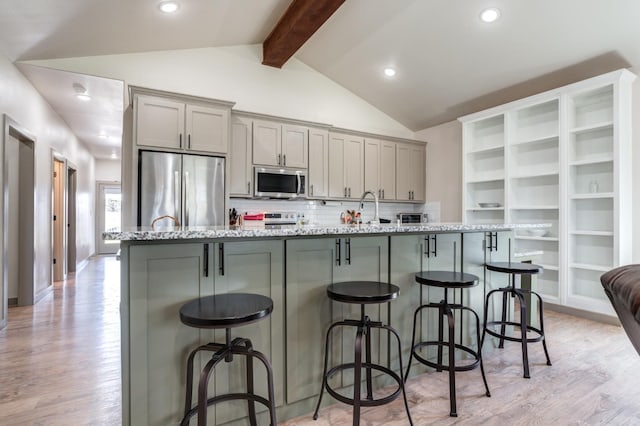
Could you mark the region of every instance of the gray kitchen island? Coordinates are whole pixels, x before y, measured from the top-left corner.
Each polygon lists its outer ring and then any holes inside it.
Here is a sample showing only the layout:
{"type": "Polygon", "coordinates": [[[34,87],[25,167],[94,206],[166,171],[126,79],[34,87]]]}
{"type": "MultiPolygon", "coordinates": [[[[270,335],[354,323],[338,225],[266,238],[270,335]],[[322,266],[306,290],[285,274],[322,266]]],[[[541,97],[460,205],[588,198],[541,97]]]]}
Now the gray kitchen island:
{"type": "MultiPolygon", "coordinates": [[[[274,372],[277,412],[279,421],[312,412],[321,383],[324,336],[330,323],[340,318],[360,316],[348,305],[333,303],[326,297],[326,286],[334,282],[353,280],[389,281],[401,288],[399,298],[388,304],[368,306],[367,316],[392,324],[401,334],[405,366],[408,358],[414,311],[421,301],[440,301],[442,289],[425,289],[414,283],[414,274],[419,271],[454,268],[480,276],[479,286],[456,294],[457,299],[476,310],[482,317],[484,294],[490,289],[506,284],[505,277],[491,276],[483,269],[484,262],[509,259],[508,242],[514,229],[548,227],[544,224],[422,224],[418,225],[342,226],[303,226],[271,230],[256,230],[229,228],[189,228],[160,231],[141,228],[103,234],[105,239],[121,240],[121,314],[123,425],[178,425],[183,413],[186,357],[195,346],[213,341],[224,341],[224,332],[190,328],[180,322],[178,311],[186,301],[203,296],[233,292],[257,293],[270,297],[275,305],[268,320],[233,329],[233,335],[251,338],[254,347],[269,356],[274,372]]],[[[210,383],[210,394],[244,391],[244,362],[234,362],[218,366],[210,383]]],[[[225,402],[210,408],[210,424],[246,425],[246,402],[225,402]]],[[[334,363],[352,356],[353,335],[336,333],[330,352],[334,363]]],[[[387,350],[387,335],[374,335],[376,361],[398,368],[397,355],[387,350]]],[[[460,319],[465,343],[476,346],[474,325],[464,317],[460,319]]],[[[344,372],[333,377],[333,387],[348,390],[353,384],[353,375],[344,372]]],[[[424,335],[437,326],[437,318],[424,315],[419,332],[424,335]]],[[[256,391],[266,396],[263,367],[256,365],[256,391]]],[[[205,356],[195,364],[198,369],[208,360],[205,356]]],[[[412,374],[420,374],[425,371],[414,368],[412,374]]],[[[325,397],[326,404],[336,402],[325,397]]]]}

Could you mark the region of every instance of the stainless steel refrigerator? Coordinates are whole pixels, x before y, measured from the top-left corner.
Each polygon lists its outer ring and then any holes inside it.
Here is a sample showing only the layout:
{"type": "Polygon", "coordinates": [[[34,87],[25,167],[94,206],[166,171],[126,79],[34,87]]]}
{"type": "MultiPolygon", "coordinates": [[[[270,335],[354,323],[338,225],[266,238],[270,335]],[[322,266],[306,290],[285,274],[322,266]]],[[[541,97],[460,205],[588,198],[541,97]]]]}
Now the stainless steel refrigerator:
{"type": "MultiPolygon", "coordinates": [[[[169,153],[142,150],[139,155],[138,192],[138,226],[149,226],[154,219],[166,215],[175,217],[182,226],[213,226],[225,224],[224,193],[224,159],[219,157],[169,153]]],[[[165,226],[172,223],[163,220],[165,226]]]]}

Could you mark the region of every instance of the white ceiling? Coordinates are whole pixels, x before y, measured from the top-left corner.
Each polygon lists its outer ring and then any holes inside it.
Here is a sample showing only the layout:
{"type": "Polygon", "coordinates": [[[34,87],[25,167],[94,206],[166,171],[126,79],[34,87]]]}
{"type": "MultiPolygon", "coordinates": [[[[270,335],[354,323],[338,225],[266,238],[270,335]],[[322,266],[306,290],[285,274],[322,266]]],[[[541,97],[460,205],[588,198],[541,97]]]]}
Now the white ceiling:
{"type": "MultiPolygon", "coordinates": [[[[640,0],[540,0],[530,1],[498,0],[348,0],[302,48],[296,57],[369,102],[412,130],[419,130],[485,108],[622,67],[640,67],[640,0]],[[502,13],[501,19],[491,25],[478,20],[480,10],[489,6],[498,7],[502,13]],[[383,77],[382,69],[390,65],[397,68],[397,76],[391,79],[383,77]]],[[[261,43],[289,4],[291,0],[183,0],[179,13],[169,16],[158,13],[155,0],[0,0],[0,50],[13,61],[174,49],[261,43]]],[[[20,66],[27,76],[75,130],[79,117],[71,118],[77,111],[58,98],[64,95],[46,87],[53,85],[69,87],[69,77],[60,72],[20,66]]],[[[90,116],[86,120],[92,122],[100,117],[90,116]]]]}

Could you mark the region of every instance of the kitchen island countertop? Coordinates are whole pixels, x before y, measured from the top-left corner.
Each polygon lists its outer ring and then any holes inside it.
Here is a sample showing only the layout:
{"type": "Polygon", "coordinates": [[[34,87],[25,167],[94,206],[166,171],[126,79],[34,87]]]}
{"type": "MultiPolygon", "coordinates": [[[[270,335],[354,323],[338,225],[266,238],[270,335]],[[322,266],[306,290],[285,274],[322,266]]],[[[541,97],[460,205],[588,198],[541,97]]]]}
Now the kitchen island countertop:
{"type": "Polygon", "coordinates": [[[104,232],[102,235],[105,240],[136,241],[218,239],[279,238],[311,237],[351,235],[377,235],[435,233],[468,232],[489,232],[515,230],[521,229],[550,228],[551,224],[542,223],[536,224],[507,224],[503,223],[493,224],[432,223],[399,225],[395,224],[369,225],[303,225],[277,229],[257,229],[248,227],[242,228],[224,226],[216,227],[195,227],[169,228],[158,230],[154,230],[149,227],[140,227],[127,229],[120,231],[104,232]]]}

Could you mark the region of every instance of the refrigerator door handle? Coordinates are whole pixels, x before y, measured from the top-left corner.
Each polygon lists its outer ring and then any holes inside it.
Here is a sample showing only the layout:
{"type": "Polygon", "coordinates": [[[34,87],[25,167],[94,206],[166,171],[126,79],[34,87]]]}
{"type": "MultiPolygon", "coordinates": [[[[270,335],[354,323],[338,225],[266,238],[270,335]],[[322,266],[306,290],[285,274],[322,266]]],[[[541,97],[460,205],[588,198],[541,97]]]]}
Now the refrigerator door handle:
{"type": "Polygon", "coordinates": [[[180,180],[179,171],[174,171],[174,211],[175,209],[174,216],[179,219],[180,215],[179,207],[180,205],[180,180]]]}
{"type": "Polygon", "coordinates": [[[184,175],[184,185],[185,189],[184,200],[184,216],[183,221],[188,228],[189,224],[189,172],[185,170],[184,175]]]}

